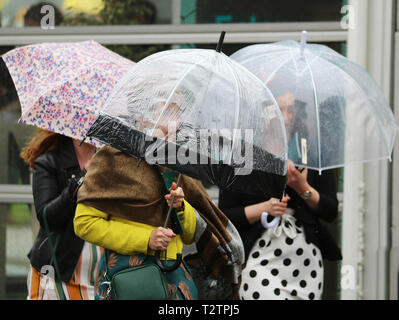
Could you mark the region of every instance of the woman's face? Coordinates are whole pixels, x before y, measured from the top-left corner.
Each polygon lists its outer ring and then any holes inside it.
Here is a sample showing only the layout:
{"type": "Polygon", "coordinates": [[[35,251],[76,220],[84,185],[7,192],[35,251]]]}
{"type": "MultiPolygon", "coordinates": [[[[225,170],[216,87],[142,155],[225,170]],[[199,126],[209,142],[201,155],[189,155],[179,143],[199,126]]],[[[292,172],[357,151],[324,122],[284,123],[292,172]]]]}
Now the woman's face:
{"type": "Polygon", "coordinates": [[[173,135],[176,131],[181,121],[181,112],[180,108],[177,104],[172,102],[167,106],[158,123],[157,128],[158,129],[162,130],[162,131],[164,135],[167,139],[168,141],[168,137],[173,135]]]}
{"type": "Polygon", "coordinates": [[[276,99],[276,100],[280,108],[283,118],[286,130],[287,138],[288,139],[290,135],[290,131],[292,122],[295,116],[295,109],[294,105],[295,99],[294,95],[291,93],[287,93],[277,98],[276,99]]]}
{"type": "Polygon", "coordinates": [[[176,131],[181,121],[181,111],[179,106],[176,103],[172,102],[163,110],[163,109],[161,104],[152,114],[150,119],[137,118],[143,127],[150,130],[152,136],[163,139],[168,140],[176,131]]]}

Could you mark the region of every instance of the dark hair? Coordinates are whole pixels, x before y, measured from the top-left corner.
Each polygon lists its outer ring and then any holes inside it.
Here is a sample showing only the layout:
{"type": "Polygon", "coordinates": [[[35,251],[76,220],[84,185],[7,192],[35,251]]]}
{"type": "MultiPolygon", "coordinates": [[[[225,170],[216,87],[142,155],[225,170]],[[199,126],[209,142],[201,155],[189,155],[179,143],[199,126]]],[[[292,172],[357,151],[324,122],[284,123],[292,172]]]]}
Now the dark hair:
{"type": "Polygon", "coordinates": [[[322,164],[328,160],[340,164],[344,162],[343,156],[345,152],[341,149],[344,145],[345,125],[345,114],[346,100],[341,96],[331,96],[320,103],[320,115],[319,113],[320,121],[323,125],[320,127],[321,135],[327,138],[327,142],[321,144],[321,160],[322,164]]]}
{"type": "Polygon", "coordinates": [[[295,99],[294,103],[294,107],[296,114],[301,114],[301,117],[294,117],[293,121],[291,125],[291,135],[295,134],[295,132],[301,132],[305,135],[307,135],[308,134],[306,126],[304,122],[302,121],[307,117],[306,110],[306,103],[300,100],[295,99]]]}
{"type": "Polygon", "coordinates": [[[144,9],[143,16],[145,20],[145,23],[152,24],[153,24],[156,22],[157,16],[157,11],[155,6],[153,3],[146,1],[139,1],[138,4],[139,5],[144,9]]]}

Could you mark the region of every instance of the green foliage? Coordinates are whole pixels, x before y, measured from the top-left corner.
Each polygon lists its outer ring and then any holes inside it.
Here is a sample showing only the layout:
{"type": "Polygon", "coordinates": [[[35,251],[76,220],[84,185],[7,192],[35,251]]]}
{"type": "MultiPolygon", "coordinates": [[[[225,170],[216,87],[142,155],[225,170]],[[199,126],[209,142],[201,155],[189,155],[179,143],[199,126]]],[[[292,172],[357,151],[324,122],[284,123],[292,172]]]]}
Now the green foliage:
{"type": "Polygon", "coordinates": [[[9,205],[8,218],[8,223],[17,224],[29,224],[31,221],[31,215],[30,210],[28,205],[24,204],[11,204],[9,205]]]}
{"type": "Polygon", "coordinates": [[[122,24],[122,25],[154,23],[156,15],[156,8],[149,2],[145,0],[127,0],[123,1],[117,0],[104,0],[104,7],[100,14],[105,24],[122,24]]]}
{"type": "Polygon", "coordinates": [[[103,24],[103,22],[100,17],[83,13],[72,13],[68,12],[65,16],[63,21],[61,25],[68,26],[79,26],[96,25],[103,24]]]}
{"type": "MultiPolygon", "coordinates": [[[[155,23],[156,17],[156,7],[146,0],[103,0],[104,6],[98,15],[90,15],[82,13],[74,13],[68,12],[63,21],[63,25],[68,26],[108,25],[126,25],[151,24],[155,23]]],[[[133,61],[137,62],[147,56],[157,52],[169,49],[170,47],[166,45],[107,45],[106,47],[115,52],[133,61]]]]}

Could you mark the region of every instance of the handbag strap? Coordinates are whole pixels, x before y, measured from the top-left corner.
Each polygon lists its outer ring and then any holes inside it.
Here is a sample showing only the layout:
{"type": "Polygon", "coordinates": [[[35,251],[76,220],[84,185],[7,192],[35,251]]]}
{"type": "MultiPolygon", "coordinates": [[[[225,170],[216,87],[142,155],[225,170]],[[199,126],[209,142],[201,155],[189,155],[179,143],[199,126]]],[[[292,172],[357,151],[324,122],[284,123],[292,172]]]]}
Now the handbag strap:
{"type": "MultiPolygon", "coordinates": [[[[108,275],[108,254],[110,250],[105,248],[104,249],[103,254],[104,256],[104,260],[106,273],[105,276],[106,280],[109,280],[110,279],[108,275]]],[[[148,256],[148,255],[145,254],[141,254],[145,257],[144,258],[142,262],[144,262],[147,260],[148,256]]]]}
{"type": "Polygon", "coordinates": [[[50,232],[47,219],[47,207],[44,207],[43,212],[43,217],[44,227],[49,244],[50,252],[51,256],[50,265],[53,265],[56,273],[56,276],[54,280],[59,290],[57,290],[58,294],[59,292],[60,300],[66,300],[66,298],[63,291],[60,274],[56,257],[56,250],[58,246],[60,238],[60,234],[58,234],[56,238],[55,244],[53,247],[53,243],[50,234],[50,232]]]}

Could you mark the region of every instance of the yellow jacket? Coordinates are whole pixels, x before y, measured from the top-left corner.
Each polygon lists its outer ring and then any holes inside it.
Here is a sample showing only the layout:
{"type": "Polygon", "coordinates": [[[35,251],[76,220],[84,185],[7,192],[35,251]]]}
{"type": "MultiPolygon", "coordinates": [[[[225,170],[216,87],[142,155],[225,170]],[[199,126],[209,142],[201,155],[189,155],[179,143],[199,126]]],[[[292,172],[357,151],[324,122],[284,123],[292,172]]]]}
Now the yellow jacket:
{"type": "MultiPolygon", "coordinates": [[[[151,232],[156,229],[156,227],[109,215],[92,207],[87,206],[81,203],[78,203],[75,214],[74,221],[74,228],[76,235],[84,240],[104,248],[109,249],[123,255],[132,255],[136,253],[142,253],[150,255],[154,255],[154,251],[148,248],[148,243],[151,232]]],[[[190,204],[184,200],[184,211],[177,212],[183,227],[184,233],[171,239],[167,251],[167,259],[176,259],[176,254],[182,252],[183,243],[188,244],[193,242],[196,225],[196,219],[194,210],[190,204]]]]}

